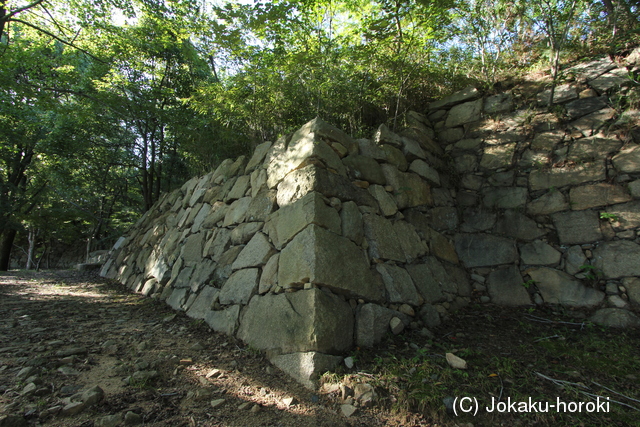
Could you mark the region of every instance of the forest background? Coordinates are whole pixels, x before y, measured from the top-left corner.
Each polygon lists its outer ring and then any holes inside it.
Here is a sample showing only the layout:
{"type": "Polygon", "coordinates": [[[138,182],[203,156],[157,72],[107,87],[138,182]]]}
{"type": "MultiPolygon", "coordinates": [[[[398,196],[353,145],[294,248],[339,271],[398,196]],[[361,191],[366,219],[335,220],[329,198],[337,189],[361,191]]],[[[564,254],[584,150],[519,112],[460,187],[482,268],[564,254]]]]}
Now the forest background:
{"type": "Polygon", "coordinates": [[[553,83],[562,80],[561,64],[586,56],[623,54],[640,42],[640,2],[633,0],[514,0],[319,0],[255,2],[168,0],[0,0],[0,271],[9,269],[12,252],[28,268],[53,266],[68,248],[80,248],[80,254],[107,248],[164,192],[174,189],[190,177],[207,173],[221,160],[250,152],[255,145],[292,131],[317,115],[355,137],[368,137],[381,122],[396,129],[407,110],[424,111],[429,102],[471,84],[488,93],[502,90],[531,71],[546,72],[553,83]]]}

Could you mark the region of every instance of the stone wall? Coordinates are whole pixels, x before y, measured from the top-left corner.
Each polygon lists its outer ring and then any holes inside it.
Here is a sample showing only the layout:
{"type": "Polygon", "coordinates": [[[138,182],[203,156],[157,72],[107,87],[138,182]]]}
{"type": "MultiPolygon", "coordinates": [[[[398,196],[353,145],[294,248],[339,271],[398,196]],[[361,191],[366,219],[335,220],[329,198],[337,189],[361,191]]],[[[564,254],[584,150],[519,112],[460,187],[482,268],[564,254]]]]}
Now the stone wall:
{"type": "Polygon", "coordinates": [[[520,108],[517,92],[484,97],[473,87],[431,104],[426,114],[408,113],[404,130],[394,133],[382,124],[372,138],[356,140],[316,118],[293,134],[258,146],[251,158],[225,159],[213,173],[186,182],[182,188],[163,196],[114,247],[101,272],[137,292],[166,301],[169,305],[268,354],[270,361],[309,387],[314,386],[317,373],[333,368],[351,347],[376,345],[389,331],[398,334],[407,326],[426,334],[452,311],[474,300],[506,305],[561,304],[572,307],[598,307],[594,321],[638,323],[631,310],[640,300],[640,247],[636,229],[640,226],[640,149],[637,144],[637,110],[620,113],[611,108],[607,91],[626,84],[622,69],[604,59],[573,68],[574,82],[556,88],[554,114],[545,105],[545,93],[539,93],[540,107],[520,108]]]}

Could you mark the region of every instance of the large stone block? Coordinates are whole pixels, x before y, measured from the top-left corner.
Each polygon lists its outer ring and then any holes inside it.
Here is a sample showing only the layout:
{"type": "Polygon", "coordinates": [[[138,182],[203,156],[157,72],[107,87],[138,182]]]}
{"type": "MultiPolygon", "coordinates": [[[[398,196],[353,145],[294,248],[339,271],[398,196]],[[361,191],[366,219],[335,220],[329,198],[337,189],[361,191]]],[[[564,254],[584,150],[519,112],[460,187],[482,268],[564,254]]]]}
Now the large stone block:
{"type": "Polygon", "coordinates": [[[513,263],[518,260],[518,254],[515,243],[512,239],[504,238],[482,233],[476,234],[457,234],[455,237],[455,245],[458,256],[463,263],[467,268],[508,264],[513,263]]]}
{"type": "Polygon", "coordinates": [[[451,109],[444,126],[451,128],[479,120],[481,116],[483,102],[482,98],[477,100],[464,103],[456,106],[451,109]]]}
{"type": "Polygon", "coordinates": [[[520,254],[522,262],[529,265],[546,265],[550,266],[558,264],[561,258],[561,253],[545,242],[539,240],[523,245],[520,249],[520,254]]]}
{"type": "Polygon", "coordinates": [[[342,360],[342,356],[337,356],[329,355],[317,352],[300,352],[296,353],[277,355],[270,358],[271,363],[295,379],[304,386],[312,390],[317,390],[319,375],[335,369],[342,360]]]}
{"type": "Polygon", "coordinates": [[[413,280],[415,286],[427,303],[432,304],[444,301],[444,296],[441,290],[441,282],[446,279],[446,272],[434,257],[428,257],[424,263],[407,265],[407,270],[413,280]]]}
{"type": "Polygon", "coordinates": [[[410,275],[404,268],[388,264],[379,264],[375,267],[381,276],[387,292],[389,302],[396,303],[404,303],[416,306],[420,305],[420,299],[410,275]]]}
{"type": "Polygon", "coordinates": [[[378,201],[380,208],[381,213],[385,216],[393,216],[398,210],[395,200],[385,189],[382,185],[371,185],[368,189],[369,193],[378,201]]]}
{"type": "Polygon", "coordinates": [[[289,353],[315,351],[332,354],[340,353],[350,349],[353,342],[354,318],[352,310],[348,303],[336,296],[317,289],[309,289],[291,293],[269,294],[252,298],[243,315],[237,337],[256,349],[278,353],[289,353]]]}
{"type": "Polygon", "coordinates": [[[440,186],[440,178],[438,172],[424,161],[420,159],[416,159],[410,164],[409,171],[417,174],[428,181],[431,184],[435,186],[440,186]]]}
{"type": "Polygon", "coordinates": [[[204,317],[205,322],[214,330],[232,336],[234,335],[238,327],[238,322],[240,310],[240,305],[233,305],[221,310],[209,310],[204,317]]]}
{"type": "Polygon", "coordinates": [[[225,305],[230,304],[247,304],[253,295],[257,292],[258,286],[258,282],[260,271],[258,268],[249,268],[236,271],[230,276],[220,291],[219,296],[220,303],[225,305]]]}
{"type": "Polygon", "coordinates": [[[479,98],[481,94],[476,88],[470,86],[466,88],[453,94],[438,101],[432,102],[429,106],[429,111],[448,108],[466,101],[473,100],[479,98]]]}
{"type": "Polygon", "coordinates": [[[396,221],[393,226],[395,236],[399,242],[407,263],[409,263],[427,253],[428,251],[427,246],[422,241],[416,231],[414,226],[405,221],[396,221]]]}
{"type": "Polygon", "coordinates": [[[278,271],[278,282],[281,287],[294,287],[308,282],[321,286],[326,286],[338,292],[375,301],[381,300],[383,290],[378,283],[374,281],[367,261],[362,250],[350,240],[326,230],[312,223],[297,235],[282,251],[280,255],[278,271]]]}
{"type": "Polygon", "coordinates": [[[640,227],[640,201],[635,201],[611,206],[606,209],[607,213],[611,214],[615,220],[612,224],[615,230],[619,231],[633,229],[640,227]]]}
{"type": "Polygon", "coordinates": [[[483,191],[483,204],[488,208],[512,209],[521,207],[525,205],[528,197],[528,190],[524,187],[490,187],[483,191]]]}
{"type": "Polygon", "coordinates": [[[569,205],[564,194],[554,189],[554,190],[549,191],[540,197],[532,201],[527,204],[527,213],[530,215],[546,215],[570,209],[569,205]]]}
{"type": "Polygon", "coordinates": [[[279,250],[290,241],[299,232],[310,224],[315,224],[331,231],[337,234],[341,234],[341,223],[340,216],[334,208],[326,204],[322,196],[316,192],[311,192],[292,203],[283,207],[271,215],[264,227],[275,247],[279,250]]]}
{"type": "Polygon", "coordinates": [[[604,183],[593,184],[570,188],[570,202],[572,210],[580,210],[626,202],[633,199],[627,192],[624,187],[616,185],[604,183]]]}
{"type": "Polygon", "coordinates": [[[353,201],[360,205],[373,207],[377,209],[378,205],[376,200],[365,190],[354,185],[350,182],[348,178],[330,172],[323,168],[318,167],[314,165],[308,165],[287,175],[285,179],[278,185],[277,203],[281,207],[288,205],[301,198],[311,192],[315,191],[327,197],[336,197],[343,201],[353,201]]]}
{"type": "Polygon", "coordinates": [[[257,222],[264,222],[270,214],[276,209],[276,199],[277,191],[268,189],[265,185],[253,196],[245,215],[245,219],[248,221],[257,222]]]}
{"type": "Polygon", "coordinates": [[[623,149],[620,153],[613,157],[612,160],[614,166],[619,172],[624,173],[635,173],[640,172],[640,145],[635,144],[631,144],[623,149]]]}
{"type": "Polygon", "coordinates": [[[349,175],[355,179],[368,181],[373,184],[385,185],[386,181],[385,177],[380,166],[376,160],[370,157],[366,157],[361,155],[349,155],[342,160],[344,164],[349,170],[349,175]]]}
{"type": "MultiPolygon", "coordinates": [[[[320,119],[316,118],[306,124],[293,134],[285,149],[281,154],[271,159],[267,169],[268,175],[268,188],[273,188],[288,174],[304,165],[311,158],[317,159],[322,162],[328,167],[340,175],[346,176],[346,170],[340,158],[326,142],[334,141],[351,140],[348,136],[320,119]]],[[[349,142],[344,146],[349,146],[349,142]]]]}
{"type": "Polygon", "coordinates": [[[630,241],[625,240],[602,242],[593,252],[594,257],[593,262],[596,268],[603,272],[605,278],[612,279],[630,276],[640,276],[640,245],[630,241]]]}
{"type": "Polygon", "coordinates": [[[433,201],[429,185],[417,174],[400,172],[397,168],[391,165],[385,164],[382,168],[388,184],[392,186],[394,191],[394,195],[399,209],[403,209],[423,205],[432,205],[433,201]]]}
{"type": "Polygon", "coordinates": [[[603,236],[600,227],[600,223],[598,213],[594,211],[574,211],[558,213],[551,215],[558,234],[559,239],[561,244],[578,244],[589,243],[601,240],[603,236]]]}
{"type": "Polygon", "coordinates": [[[397,317],[404,320],[407,317],[396,311],[374,304],[363,304],[358,307],[356,315],[356,342],[358,346],[369,347],[381,342],[389,329],[389,322],[393,317],[397,317]]]}
{"type": "Polygon", "coordinates": [[[272,145],[272,143],[268,141],[261,144],[257,145],[255,149],[251,158],[247,164],[244,173],[247,174],[254,170],[255,168],[263,162],[266,156],[272,145]]]}
{"type": "Polygon", "coordinates": [[[362,215],[357,205],[353,201],[349,201],[342,204],[342,208],[340,212],[342,235],[356,243],[357,245],[361,245],[364,239],[364,232],[362,215]]]}
{"type": "Polygon", "coordinates": [[[544,267],[533,269],[527,271],[530,276],[534,281],[546,303],[558,304],[575,307],[588,307],[600,304],[604,298],[604,293],[593,288],[585,287],[582,283],[571,276],[561,271],[544,267]]]}
{"type": "Polygon", "coordinates": [[[521,240],[530,241],[543,236],[547,233],[544,228],[539,228],[537,223],[525,215],[515,210],[506,210],[501,218],[498,220],[495,231],[498,233],[521,240]]]}
{"type": "Polygon", "coordinates": [[[250,267],[262,267],[276,251],[262,232],[257,232],[251,239],[238,256],[232,265],[232,270],[242,269],[250,267]]]}
{"type": "Polygon", "coordinates": [[[515,306],[532,304],[527,290],[523,285],[523,279],[517,266],[513,265],[498,269],[490,273],[487,282],[488,290],[492,303],[500,305],[508,305],[515,306]]]}
{"type": "Polygon", "coordinates": [[[531,172],[529,179],[530,190],[534,191],[546,189],[563,187],[569,185],[577,185],[592,181],[601,181],[606,179],[606,171],[604,161],[598,161],[596,162],[583,164],[572,167],[553,168],[550,170],[535,170],[531,172]]]}
{"type": "Polygon", "coordinates": [[[210,286],[206,286],[198,293],[197,297],[190,307],[186,313],[189,317],[197,319],[204,319],[207,314],[211,308],[219,293],[219,289],[210,286]]]}
{"type": "Polygon", "coordinates": [[[227,211],[224,219],[223,226],[226,227],[241,223],[245,220],[246,213],[251,203],[252,199],[251,197],[244,197],[237,200],[232,203],[227,211]]]}
{"type": "Polygon", "coordinates": [[[369,248],[368,247],[369,256],[373,258],[406,262],[406,257],[399,240],[395,232],[391,221],[378,215],[370,214],[363,215],[364,227],[364,234],[367,240],[369,248]]]}
{"type": "Polygon", "coordinates": [[[516,143],[511,143],[507,144],[499,145],[485,147],[480,163],[480,167],[486,169],[494,169],[510,167],[515,153],[516,143]]]}

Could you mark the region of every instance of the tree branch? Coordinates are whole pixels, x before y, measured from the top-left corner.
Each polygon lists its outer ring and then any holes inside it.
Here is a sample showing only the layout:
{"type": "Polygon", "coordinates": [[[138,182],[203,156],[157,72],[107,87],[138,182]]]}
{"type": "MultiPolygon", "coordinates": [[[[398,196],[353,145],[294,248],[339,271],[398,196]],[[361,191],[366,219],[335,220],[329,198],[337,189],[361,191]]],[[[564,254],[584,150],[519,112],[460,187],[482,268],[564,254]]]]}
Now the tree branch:
{"type": "Polygon", "coordinates": [[[106,62],[83,49],[63,39],[48,31],[43,29],[38,26],[22,20],[18,19],[12,18],[7,21],[12,22],[17,22],[30,27],[47,35],[62,43],[79,51],[87,55],[93,59],[101,63],[106,64],[106,62]]]}

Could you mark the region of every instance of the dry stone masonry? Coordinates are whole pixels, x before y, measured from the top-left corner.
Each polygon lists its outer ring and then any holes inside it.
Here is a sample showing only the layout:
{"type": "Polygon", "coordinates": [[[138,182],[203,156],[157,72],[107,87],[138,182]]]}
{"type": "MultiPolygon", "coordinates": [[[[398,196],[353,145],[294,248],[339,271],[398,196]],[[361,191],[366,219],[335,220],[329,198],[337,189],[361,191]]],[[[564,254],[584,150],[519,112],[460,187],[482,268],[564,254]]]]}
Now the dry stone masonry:
{"type": "MultiPolygon", "coordinates": [[[[543,88],[535,95],[538,105],[532,108],[521,93],[513,91],[484,97],[473,87],[431,104],[425,114],[410,112],[405,119],[406,127],[397,134],[382,124],[371,139],[354,139],[316,117],[293,134],[259,145],[251,158],[226,159],[212,173],[188,181],[179,189],[162,197],[113,248],[101,272],[135,291],[158,299],[196,319],[203,319],[212,329],[237,337],[255,349],[265,351],[271,362],[304,384],[314,388],[318,373],[334,368],[349,348],[378,344],[388,332],[400,333],[406,326],[426,333],[451,312],[473,300],[508,305],[551,304],[598,309],[591,320],[620,327],[640,324],[633,311],[640,303],[640,148],[636,110],[616,111],[615,99],[639,90],[630,86],[629,70],[604,58],[565,70],[571,81],[555,88],[553,114],[548,111],[549,93],[543,88]]],[[[637,73],[637,63],[626,65],[637,73]]]]}

